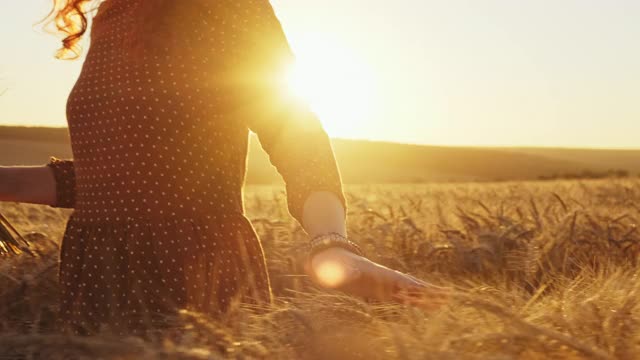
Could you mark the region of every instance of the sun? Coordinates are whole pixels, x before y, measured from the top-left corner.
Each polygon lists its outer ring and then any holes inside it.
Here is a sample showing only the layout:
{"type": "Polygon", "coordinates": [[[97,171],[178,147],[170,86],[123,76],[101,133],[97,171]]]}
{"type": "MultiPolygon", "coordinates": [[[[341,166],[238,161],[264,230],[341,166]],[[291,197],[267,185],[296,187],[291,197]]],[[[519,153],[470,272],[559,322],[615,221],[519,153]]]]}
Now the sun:
{"type": "Polygon", "coordinates": [[[348,49],[340,46],[333,42],[316,39],[308,39],[295,48],[296,62],[286,71],[286,86],[288,91],[306,102],[319,117],[325,129],[330,136],[345,137],[357,137],[371,115],[371,110],[374,100],[374,77],[366,62],[361,59],[348,49]]]}

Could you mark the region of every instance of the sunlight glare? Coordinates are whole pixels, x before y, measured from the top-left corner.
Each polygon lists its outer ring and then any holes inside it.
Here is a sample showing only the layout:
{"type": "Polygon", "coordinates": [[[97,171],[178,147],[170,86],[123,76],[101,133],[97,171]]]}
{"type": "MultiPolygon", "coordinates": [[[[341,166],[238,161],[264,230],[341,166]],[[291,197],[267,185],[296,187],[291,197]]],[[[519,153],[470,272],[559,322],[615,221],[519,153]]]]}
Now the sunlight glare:
{"type": "Polygon", "coordinates": [[[332,42],[314,41],[304,41],[301,47],[296,48],[296,63],[288,69],[286,82],[289,92],[305,101],[319,117],[329,135],[334,136],[348,137],[357,136],[371,115],[371,108],[374,102],[374,78],[366,63],[346,49],[342,49],[332,42]]]}
{"type": "Polygon", "coordinates": [[[323,284],[329,287],[337,287],[345,281],[346,277],[346,271],[342,265],[334,261],[323,261],[316,269],[316,275],[319,281],[323,284]]]}

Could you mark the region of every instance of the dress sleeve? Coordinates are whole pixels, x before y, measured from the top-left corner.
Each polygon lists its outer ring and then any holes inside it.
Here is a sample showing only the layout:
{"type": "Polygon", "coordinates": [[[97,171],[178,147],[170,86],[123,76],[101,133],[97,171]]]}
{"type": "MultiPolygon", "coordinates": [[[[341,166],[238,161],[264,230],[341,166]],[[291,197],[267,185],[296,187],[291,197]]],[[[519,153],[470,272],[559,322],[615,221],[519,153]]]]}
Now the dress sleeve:
{"type": "Polygon", "coordinates": [[[285,181],[289,213],[301,223],[304,203],[311,193],[319,191],[329,191],[336,195],[346,210],[346,202],[342,186],[341,177],[330,141],[316,116],[306,108],[289,105],[282,108],[270,116],[266,116],[262,119],[253,121],[250,128],[257,134],[262,147],[269,156],[270,161],[276,168],[285,181]]]}
{"type": "Polygon", "coordinates": [[[249,47],[251,52],[243,59],[248,59],[250,66],[242,73],[250,76],[243,89],[243,111],[250,111],[245,116],[249,129],[257,134],[262,147],[269,156],[270,161],[276,168],[285,181],[288,205],[288,209],[291,215],[302,224],[302,214],[305,201],[312,192],[327,191],[335,194],[345,209],[346,215],[347,206],[340,174],[330,140],[319,119],[306,103],[287,92],[284,82],[284,75],[287,69],[295,60],[281,25],[269,7],[261,18],[266,22],[254,34],[249,47]]]}
{"type": "Polygon", "coordinates": [[[73,160],[62,160],[52,156],[46,165],[52,169],[56,183],[56,203],[51,207],[60,208],[74,208],[76,196],[76,182],[74,164],[73,160]]]}

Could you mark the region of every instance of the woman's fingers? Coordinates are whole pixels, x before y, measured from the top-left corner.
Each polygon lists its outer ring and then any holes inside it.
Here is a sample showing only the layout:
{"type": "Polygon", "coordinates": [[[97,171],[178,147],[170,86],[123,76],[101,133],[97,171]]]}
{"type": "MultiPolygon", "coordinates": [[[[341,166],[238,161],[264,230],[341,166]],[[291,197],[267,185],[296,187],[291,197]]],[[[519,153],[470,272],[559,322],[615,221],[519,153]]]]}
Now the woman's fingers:
{"type": "Polygon", "coordinates": [[[438,310],[447,304],[448,302],[442,299],[433,299],[421,298],[409,297],[395,296],[394,300],[402,304],[411,306],[416,307],[428,312],[433,312],[438,310]]]}
{"type": "Polygon", "coordinates": [[[431,311],[436,309],[449,302],[451,295],[451,289],[446,288],[433,285],[410,275],[399,273],[401,276],[396,284],[396,290],[392,295],[392,299],[403,304],[417,306],[426,310],[431,311]]]}
{"type": "Polygon", "coordinates": [[[416,306],[427,311],[432,311],[436,310],[445,305],[449,302],[449,296],[445,294],[431,294],[423,292],[417,292],[403,291],[394,295],[393,298],[396,301],[406,305],[416,306]]]}
{"type": "Polygon", "coordinates": [[[406,276],[410,278],[414,281],[422,286],[428,286],[430,285],[426,282],[413,276],[409,274],[405,274],[406,276]]]}
{"type": "Polygon", "coordinates": [[[421,288],[425,288],[429,286],[428,285],[427,283],[408,274],[402,274],[407,283],[409,287],[421,288]]]}

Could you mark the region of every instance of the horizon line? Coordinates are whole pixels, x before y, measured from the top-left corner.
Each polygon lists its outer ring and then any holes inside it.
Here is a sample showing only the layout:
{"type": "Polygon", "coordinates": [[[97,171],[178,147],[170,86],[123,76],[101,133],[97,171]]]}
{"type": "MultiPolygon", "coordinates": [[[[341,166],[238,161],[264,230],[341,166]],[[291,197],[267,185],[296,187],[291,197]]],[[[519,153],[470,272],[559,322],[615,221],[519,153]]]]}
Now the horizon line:
{"type": "MultiPolygon", "coordinates": [[[[455,148],[488,149],[497,149],[501,150],[516,149],[535,149],[558,150],[589,150],[612,151],[640,151],[640,147],[631,147],[623,146],[619,147],[613,146],[609,146],[605,147],[601,146],[578,146],[556,145],[535,145],[529,144],[525,145],[503,144],[488,145],[484,144],[444,144],[422,143],[407,141],[397,141],[385,139],[369,138],[356,138],[334,137],[329,138],[335,140],[360,141],[382,143],[428,147],[455,148]]],[[[0,127],[29,128],[56,129],[67,129],[69,126],[41,125],[5,124],[0,124],[0,127]]]]}

